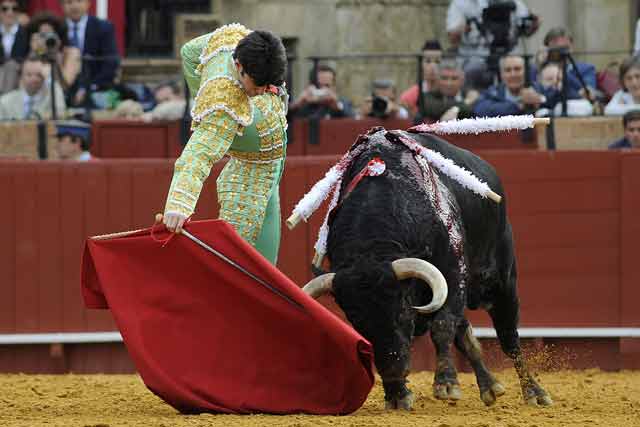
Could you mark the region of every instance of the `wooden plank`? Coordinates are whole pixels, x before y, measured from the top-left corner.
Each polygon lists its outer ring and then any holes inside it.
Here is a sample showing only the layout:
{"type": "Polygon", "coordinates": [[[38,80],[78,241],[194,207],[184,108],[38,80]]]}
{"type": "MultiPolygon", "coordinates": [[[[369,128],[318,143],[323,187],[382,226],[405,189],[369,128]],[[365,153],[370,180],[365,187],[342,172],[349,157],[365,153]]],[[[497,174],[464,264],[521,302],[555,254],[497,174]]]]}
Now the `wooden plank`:
{"type": "MultiPolygon", "coordinates": [[[[0,333],[12,333],[16,331],[16,260],[16,236],[15,225],[16,217],[19,213],[14,209],[8,208],[4,208],[0,210],[0,235],[3,236],[3,241],[0,245],[0,333]]],[[[6,205],[4,206],[16,206],[15,169],[12,163],[2,163],[0,166],[0,192],[6,205]]],[[[0,355],[0,365],[2,362],[2,358],[0,355]]]]}
{"type": "Polygon", "coordinates": [[[618,212],[577,212],[555,213],[527,215],[513,215],[511,219],[517,250],[522,250],[536,248],[590,247],[607,248],[613,248],[618,247],[620,238],[617,232],[620,220],[618,212]]]}
{"type": "Polygon", "coordinates": [[[606,178],[596,177],[598,178],[582,178],[571,180],[525,181],[510,182],[505,185],[509,215],[526,214],[531,215],[539,213],[566,212],[617,211],[620,206],[620,186],[618,177],[606,178]]]}
{"type": "MultiPolygon", "coordinates": [[[[79,169],[80,180],[83,184],[82,190],[84,194],[83,201],[83,214],[85,219],[83,233],[83,243],[90,236],[106,234],[118,230],[111,230],[108,225],[109,221],[108,216],[109,208],[108,204],[109,184],[107,167],[96,167],[92,164],[87,164],[79,169]]],[[[86,324],[85,329],[92,331],[110,331],[116,329],[109,310],[87,310],[85,314],[86,324]]],[[[78,254],[78,263],[80,263],[80,254],[78,254]]]]}
{"type": "Polygon", "coordinates": [[[519,281],[518,288],[521,304],[521,326],[554,327],[558,326],[575,327],[618,327],[620,323],[618,275],[583,275],[571,274],[566,276],[560,275],[533,275],[525,276],[519,281]]]}
{"type": "Polygon", "coordinates": [[[619,163],[618,158],[619,154],[613,151],[607,152],[598,151],[572,152],[547,152],[510,150],[512,151],[484,151],[479,153],[480,156],[494,166],[504,183],[541,181],[568,180],[580,179],[584,177],[591,178],[610,178],[617,177],[619,173],[619,163]]]}
{"type": "Polygon", "coordinates": [[[39,286],[38,302],[40,323],[38,332],[57,332],[61,330],[63,325],[62,276],[62,254],[59,250],[59,245],[63,237],[60,222],[60,164],[43,164],[38,167],[35,174],[37,178],[37,190],[34,196],[37,204],[36,229],[38,236],[38,261],[37,270],[39,286]]]}
{"type": "Polygon", "coordinates": [[[20,332],[39,332],[39,280],[37,268],[39,264],[39,245],[37,227],[37,219],[39,215],[37,200],[34,196],[37,192],[37,177],[32,170],[25,168],[18,168],[16,172],[14,184],[15,188],[15,204],[13,205],[15,221],[16,249],[16,287],[15,296],[16,318],[16,330],[20,332]]]}
{"type": "MultiPolygon", "coordinates": [[[[83,243],[86,237],[84,221],[85,221],[83,177],[79,172],[80,164],[65,164],[61,171],[61,185],[60,218],[62,231],[61,250],[63,258],[63,267],[62,271],[63,279],[62,299],[63,303],[63,332],[80,331],[86,330],[86,325],[84,304],[79,290],[80,278],[80,259],[83,248],[83,243]]],[[[96,167],[101,168],[96,162],[96,167]]]]}
{"type": "Polygon", "coordinates": [[[516,251],[518,274],[522,276],[539,275],[562,275],[573,274],[584,275],[588,274],[605,275],[617,275],[619,271],[620,251],[619,247],[607,247],[603,248],[590,246],[530,249],[516,251]]]}
{"type": "Polygon", "coordinates": [[[637,306],[640,300],[640,270],[638,266],[638,242],[640,242],[640,223],[637,218],[640,211],[640,194],[638,187],[640,180],[640,155],[636,153],[625,153],[621,160],[622,165],[620,178],[621,184],[621,194],[620,249],[621,257],[620,261],[621,275],[620,308],[622,324],[626,326],[640,326],[640,311],[637,306]]]}
{"type": "Polygon", "coordinates": [[[308,188],[305,169],[288,160],[285,169],[280,189],[281,203],[281,245],[279,255],[278,268],[282,270],[287,276],[300,286],[306,283],[308,276],[309,265],[311,260],[307,259],[308,253],[308,249],[312,244],[308,239],[308,234],[304,226],[305,223],[300,224],[292,230],[289,230],[285,222],[298,201],[303,197],[308,188]]]}

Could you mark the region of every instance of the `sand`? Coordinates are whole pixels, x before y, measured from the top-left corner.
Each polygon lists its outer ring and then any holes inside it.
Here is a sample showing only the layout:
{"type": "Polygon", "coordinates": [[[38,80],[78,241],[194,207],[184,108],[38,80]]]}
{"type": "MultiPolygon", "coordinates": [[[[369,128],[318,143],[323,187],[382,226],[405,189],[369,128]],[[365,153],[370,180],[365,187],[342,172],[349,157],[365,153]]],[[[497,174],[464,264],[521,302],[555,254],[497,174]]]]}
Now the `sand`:
{"type": "Polygon", "coordinates": [[[171,427],[194,426],[369,426],[500,427],[595,426],[617,427],[640,426],[640,371],[604,372],[598,370],[549,372],[539,375],[539,379],[550,393],[555,402],[552,407],[527,407],[522,402],[515,372],[509,369],[497,373],[498,378],[507,388],[507,393],[492,408],[486,408],[480,401],[474,377],[470,374],[459,374],[464,397],[455,405],[435,400],[431,395],[432,372],[415,373],[410,376],[411,386],[417,397],[415,408],[412,412],[391,412],[383,410],[382,391],[379,380],[362,408],[349,416],[274,415],[212,415],[182,416],[146,389],[140,378],[135,375],[0,375],[0,427],[23,426],[33,427],[46,426],[101,427],[138,426],[171,427]]]}

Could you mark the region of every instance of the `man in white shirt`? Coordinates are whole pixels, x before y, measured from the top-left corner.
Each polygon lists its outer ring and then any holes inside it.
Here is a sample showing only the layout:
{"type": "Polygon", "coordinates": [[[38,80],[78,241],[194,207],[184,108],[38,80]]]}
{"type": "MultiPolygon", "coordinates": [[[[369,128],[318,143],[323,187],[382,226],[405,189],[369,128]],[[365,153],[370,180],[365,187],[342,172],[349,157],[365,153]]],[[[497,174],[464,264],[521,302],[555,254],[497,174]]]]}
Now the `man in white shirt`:
{"type": "MultiPolygon", "coordinates": [[[[488,29],[487,22],[483,22],[483,11],[490,7],[499,14],[511,11],[507,22],[511,23],[509,34],[505,34],[507,40],[502,40],[513,47],[518,35],[522,34],[528,37],[536,31],[539,25],[538,17],[531,15],[525,4],[520,0],[505,1],[501,0],[452,0],[448,9],[446,27],[450,42],[453,48],[457,48],[458,54],[463,61],[463,69],[467,79],[472,87],[482,89],[482,80],[488,68],[487,62],[491,53],[491,45],[495,39],[494,34],[488,29]],[[526,22],[530,22],[528,26],[521,26],[526,22]]],[[[509,52],[500,52],[504,54],[509,52]]]]}
{"type": "MultiPolygon", "coordinates": [[[[20,87],[0,97],[0,120],[33,120],[46,119],[51,116],[51,107],[50,87],[46,82],[47,80],[45,64],[38,58],[34,57],[29,57],[24,61],[21,72],[20,87]]],[[[57,113],[61,115],[66,108],[62,88],[56,83],[55,91],[56,95],[56,107],[57,113]]]]}

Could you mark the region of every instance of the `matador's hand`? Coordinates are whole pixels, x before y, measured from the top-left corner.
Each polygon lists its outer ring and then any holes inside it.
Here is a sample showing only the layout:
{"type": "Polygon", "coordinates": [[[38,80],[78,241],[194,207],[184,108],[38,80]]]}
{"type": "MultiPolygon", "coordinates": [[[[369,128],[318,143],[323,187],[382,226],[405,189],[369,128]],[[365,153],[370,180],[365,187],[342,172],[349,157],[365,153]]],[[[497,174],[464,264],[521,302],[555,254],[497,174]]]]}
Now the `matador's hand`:
{"type": "Polygon", "coordinates": [[[156,215],[156,221],[158,222],[162,221],[170,232],[180,233],[185,222],[188,217],[182,213],[176,212],[167,212],[164,216],[161,214],[156,215]]]}

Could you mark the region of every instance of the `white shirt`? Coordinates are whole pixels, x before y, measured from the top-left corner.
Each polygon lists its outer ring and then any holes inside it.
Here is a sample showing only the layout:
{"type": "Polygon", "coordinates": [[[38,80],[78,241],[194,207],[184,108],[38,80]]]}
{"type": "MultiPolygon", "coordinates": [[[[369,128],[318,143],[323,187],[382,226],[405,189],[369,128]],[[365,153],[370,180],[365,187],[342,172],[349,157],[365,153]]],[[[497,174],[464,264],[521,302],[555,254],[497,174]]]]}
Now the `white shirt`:
{"type": "Polygon", "coordinates": [[[73,29],[75,24],[77,27],[77,33],[79,45],[78,47],[82,53],[84,50],[84,45],[86,29],[88,19],[88,15],[84,15],[77,23],[67,18],[66,21],[68,28],[68,37],[70,44],[73,39],[73,29]]]}
{"type": "MultiPolygon", "coordinates": [[[[447,11],[446,28],[447,32],[458,30],[466,25],[469,20],[475,18],[478,22],[482,23],[482,11],[488,7],[489,0],[452,0],[447,11]]],[[[470,31],[462,34],[461,40],[458,51],[460,56],[465,58],[470,57],[488,57],[490,52],[489,47],[492,38],[488,33],[485,39],[475,24],[470,23],[470,31]]],[[[511,24],[512,36],[520,19],[529,16],[529,11],[524,3],[520,0],[515,0],[516,8],[515,13],[511,14],[512,26],[511,24]]]]}
{"type": "Polygon", "coordinates": [[[9,58],[11,56],[11,52],[13,45],[15,41],[17,31],[19,27],[17,23],[7,30],[4,26],[0,25],[0,29],[2,33],[2,41],[5,57],[5,58],[9,58]]]}
{"type": "Polygon", "coordinates": [[[39,114],[36,110],[36,106],[38,105],[40,98],[39,92],[34,95],[28,95],[26,91],[24,91],[23,100],[23,118],[28,119],[39,118],[39,114]],[[31,101],[31,106],[30,117],[27,116],[29,112],[29,104],[31,101]]]}
{"type": "Polygon", "coordinates": [[[604,110],[604,115],[624,115],[627,111],[633,110],[640,109],[640,104],[636,103],[631,94],[621,89],[617,91],[609,102],[606,106],[604,110]]]}
{"type": "Polygon", "coordinates": [[[84,162],[92,160],[92,156],[90,152],[88,151],[83,151],[76,159],[76,161],[84,162]]]}

